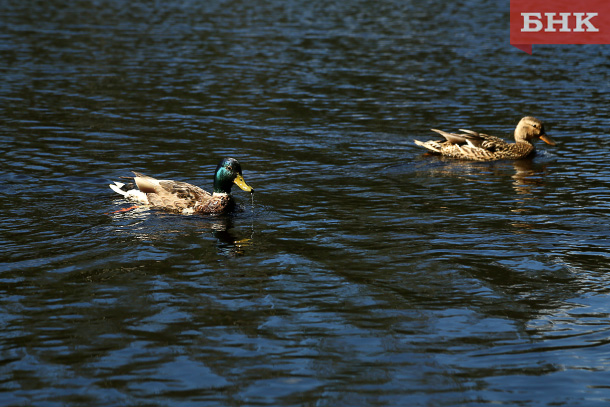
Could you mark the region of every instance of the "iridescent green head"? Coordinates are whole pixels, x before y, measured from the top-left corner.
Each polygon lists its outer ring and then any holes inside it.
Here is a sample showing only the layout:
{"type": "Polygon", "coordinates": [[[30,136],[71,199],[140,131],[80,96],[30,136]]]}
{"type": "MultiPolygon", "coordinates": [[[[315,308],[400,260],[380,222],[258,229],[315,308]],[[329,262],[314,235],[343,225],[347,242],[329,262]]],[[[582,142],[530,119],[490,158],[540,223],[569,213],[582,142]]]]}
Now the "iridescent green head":
{"type": "Polygon", "coordinates": [[[223,158],[215,170],[213,193],[230,193],[233,184],[238,185],[242,190],[253,193],[254,189],[247,185],[243,178],[241,166],[238,161],[232,158],[223,158]]]}

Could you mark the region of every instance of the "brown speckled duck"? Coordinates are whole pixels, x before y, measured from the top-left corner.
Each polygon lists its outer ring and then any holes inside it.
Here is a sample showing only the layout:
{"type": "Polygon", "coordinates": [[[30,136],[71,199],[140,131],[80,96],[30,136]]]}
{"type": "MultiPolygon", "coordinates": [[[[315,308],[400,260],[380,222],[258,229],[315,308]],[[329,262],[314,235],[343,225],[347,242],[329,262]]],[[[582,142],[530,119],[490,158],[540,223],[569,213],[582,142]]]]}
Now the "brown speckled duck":
{"type": "Polygon", "coordinates": [[[551,137],[546,134],[543,123],[534,117],[528,116],[521,119],[514,132],[515,143],[509,143],[497,137],[469,130],[460,129],[461,133],[450,133],[435,129],[431,130],[442,135],[446,140],[421,142],[415,139],[416,144],[436,153],[449,157],[468,160],[487,161],[506,159],[519,159],[524,158],[534,153],[535,149],[533,142],[540,138],[549,145],[556,145],[551,137]]]}
{"type": "Polygon", "coordinates": [[[183,182],[168,180],[160,180],[135,172],[134,180],[138,189],[128,189],[125,184],[119,182],[109,185],[111,189],[127,198],[154,208],[186,214],[198,213],[205,214],[216,214],[230,212],[235,206],[235,201],[230,194],[233,183],[238,185],[242,190],[253,193],[254,191],[243,179],[241,166],[238,161],[232,158],[223,158],[215,170],[213,194],[208,192],[199,187],[183,182]]]}

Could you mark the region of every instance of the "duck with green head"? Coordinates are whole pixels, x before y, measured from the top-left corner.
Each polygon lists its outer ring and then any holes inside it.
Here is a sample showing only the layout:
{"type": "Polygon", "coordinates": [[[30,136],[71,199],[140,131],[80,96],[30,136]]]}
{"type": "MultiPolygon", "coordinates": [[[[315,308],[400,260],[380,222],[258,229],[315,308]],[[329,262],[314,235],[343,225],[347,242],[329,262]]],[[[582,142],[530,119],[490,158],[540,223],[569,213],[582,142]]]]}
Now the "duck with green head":
{"type": "Polygon", "coordinates": [[[213,194],[208,192],[197,186],[183,182],[168,180],[159,180],[134,171],[134,180],[138,189],[131,189],[125,188],[125,184],[119,182],[109,185],[111,189],[127,198],[159,209],[186,214],[195,213],[210,214],[225,213],[234,209],[236,203],[230,193],[234,183],[244,191],[254,193],[254,189],[247,185],[243,178],[241,166],[238,161],[232,158],[225,158],[220,161],[215,171],[214,178],[213,194]]]}

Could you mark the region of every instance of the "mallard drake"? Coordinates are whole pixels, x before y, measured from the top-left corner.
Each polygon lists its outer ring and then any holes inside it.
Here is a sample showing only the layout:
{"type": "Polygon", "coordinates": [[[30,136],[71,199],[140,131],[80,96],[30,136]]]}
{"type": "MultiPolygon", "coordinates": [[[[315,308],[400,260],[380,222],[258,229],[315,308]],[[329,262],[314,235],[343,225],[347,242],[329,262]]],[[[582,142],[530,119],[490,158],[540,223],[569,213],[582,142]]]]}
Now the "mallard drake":
{"type": "Polygon", "coordinates": [[[149,206],[155,208],[186,214],[196,213],[209,214],[225,213],[231,211],[235,206],[235,201],[230,194],[233,184],[239,186],[242,190],[253,193],[254,189],[247,185],[243,178],[241,166],[238,161],[232,158],[223,158],[215,169],[213,193],[211,194],[199,187],[183,182],[168,180],[159,180],[137,172],[133,178],[138,189],[131,189],[123,183],[119,182],[109,185],[111,189],[127,198],[149,206]]]}
{"type": "Polygon", "coordinates": [[[527,157],[535,151],[533,142],[540,138],[549,145],[556,145],[551,137],[545,133],[544,124],[539,120],[528,115],[520,120],[514,132],[515,143],[509,143],[497,137],[469,130],[460,129],[461,133],[450,133],[435,129],[431,130],[442,135],[446,140],[421,142],[415,139],[416,144],[441,155],[460,159],[483,161],[490,161],[504,159],[518,159],[527,157]]]}

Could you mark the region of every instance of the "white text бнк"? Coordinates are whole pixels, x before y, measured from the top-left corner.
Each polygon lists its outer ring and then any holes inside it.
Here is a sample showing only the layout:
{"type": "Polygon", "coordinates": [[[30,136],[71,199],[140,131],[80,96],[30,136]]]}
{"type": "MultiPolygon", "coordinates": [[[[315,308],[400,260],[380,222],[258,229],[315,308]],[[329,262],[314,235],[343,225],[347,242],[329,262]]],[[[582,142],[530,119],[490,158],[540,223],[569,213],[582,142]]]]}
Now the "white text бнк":
{"type": "Polygon", "coordinates": [[[538,32],[544,30],[546,32],[597,32],[600,30],[592,24],[590,20],[599,14],[594,12],[582,13],[557,13],[550,12],[546,13],[521,13],[523,20],[523,27],[520,32],[538,32]],[[542,15],[546,17],[544,22],[542,15]],[[555,29],[559,26],[559,30],[555,29]],[[558,14],[558,17],[554,17],[558,14]],[[572,15],[574,18],[570,18],[572,15]],[[574,24],[571,26],[571,22],[574,24]]]}

